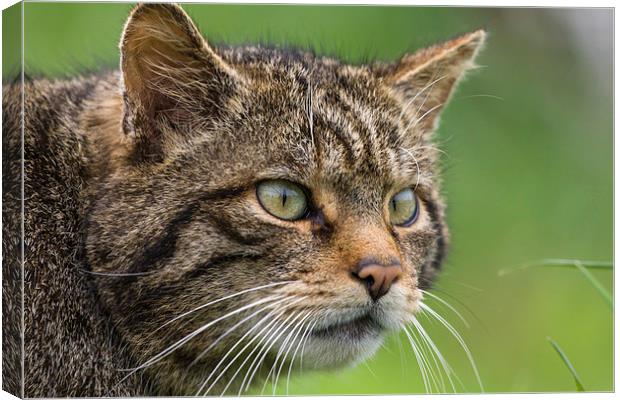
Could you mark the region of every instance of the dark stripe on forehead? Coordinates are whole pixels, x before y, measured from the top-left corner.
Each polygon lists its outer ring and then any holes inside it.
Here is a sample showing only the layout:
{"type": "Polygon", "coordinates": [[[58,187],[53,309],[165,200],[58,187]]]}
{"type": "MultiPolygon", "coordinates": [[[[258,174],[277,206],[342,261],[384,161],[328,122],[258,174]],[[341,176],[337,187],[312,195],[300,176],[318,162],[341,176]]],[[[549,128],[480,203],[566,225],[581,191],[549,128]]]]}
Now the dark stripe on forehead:
{"type": "Polygon", "coordinates": [[[355,100],[355,95],[344,90],[343,89],[344,96],[339,96],[340,108],[344,110],[344,114],[354,126],[360,139],[362,146],[366,151],[366,155],[365,159],[366,163],[370,163],[376,157],[375,150],[372,145],[373,139],[373,133],[374,127],[367,124],[359,113],[359,109],[368,108],[363,111],[369,113],[373,112],[371,108],[361,104],[355,100]]]}
{"type": "MultiPolygon", "coordinates": [[[[343,126],[335,121],[328,120],[323,116],[315,116],[316,125],[320,126],[323,125],[323,130],[340,145],[344,152],[344,156],[348,165],[350,166],[354,166],[356,161],[355,152],[349,137],[343,130],[343,126]]],[[[324,141],[329,140],[325,136],[324,141]]]]}
{"type": "Polygon", "coordinates": [[[358,81],[343,87],[341,91],[341,103],[347,107],[348,114],[358,124],[357,129],[368,155],[367,164],[371,170],[379,170],[383,174],[389,174],[392,166],[386,160],[390,149],[395,149],[401,146],[402,142],[398,122],[398,116],[401,110],[394,102],[377,87],[372,84],[358,81]]]}
{"type": "MultiPolygon", "coordinates": [[[[380,170],[382,163],[380,159],[380,149],[374,145],[378,138],[377,136],[378,128],[369,121],[368,122],[366,116],[374,116],[376,109],[376,105],[366,102],[367,92],[364,95],[355,93],[355,88],[351,87],[343,87],[337,98],[337,108],[341,114],[354,128],[361,146],[365,151],[365,155],[358,154],[359,161],[367,166],[368,170],[380,170]]],[[[375,118],[368,118],[372,121],[375,118]]]]}
{"type": "Polygon", "coordinates": [[[347,152],[346,156],[350,166],[354,165],[364,156],[360,150],[367,147],[364,141],[364,136],[368,136],[367,127],[362,124],[358,116],[354,114],[350,105],[341,98],[338,87],[326,91],[322,99],[325,108],[329,108],[329,119],[326,114],[324,117],[330,130],[335,139],[344,146],[347,152]],[[351,129],[355,132],[355,138],[351,129]]]}

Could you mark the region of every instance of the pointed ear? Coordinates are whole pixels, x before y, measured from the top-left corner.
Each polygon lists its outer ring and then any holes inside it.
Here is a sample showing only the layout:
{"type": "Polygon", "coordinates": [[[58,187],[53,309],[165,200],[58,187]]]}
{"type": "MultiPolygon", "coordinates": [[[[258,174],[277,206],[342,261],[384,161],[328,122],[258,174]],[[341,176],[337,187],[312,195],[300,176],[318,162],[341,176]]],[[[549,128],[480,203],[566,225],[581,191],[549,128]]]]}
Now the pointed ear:
{"type": "Polygon", "coordinates": [[[133,140],[133,157],[138,160],[144,159],[153,160],[161,159],[167,136],[177,133],[216,112],[223,93],[230,91],[234,80],[234,72],[208,45],[189,17],[179,6],[171,4],[139,4],[132,12],[125,26],[120,45],[122,81],[124,105],[123,128],[126,135],[133,140]]]}
{"type": "Polygon", "coordinates": [[[400,61],[386,70],[384,77],[386,82],[394,91],[403,104],[403,116],[408,116],[406,126],[410,129],[416,128],[423,132],[432,132],[436,126],[440,112],[449,99],[457,84],[466,71],[474,67],[474,59],[484,43],[486,35],[485,30],[477,30],[444,43],[420,50],[413,54],[404,56],[400,61]]]}

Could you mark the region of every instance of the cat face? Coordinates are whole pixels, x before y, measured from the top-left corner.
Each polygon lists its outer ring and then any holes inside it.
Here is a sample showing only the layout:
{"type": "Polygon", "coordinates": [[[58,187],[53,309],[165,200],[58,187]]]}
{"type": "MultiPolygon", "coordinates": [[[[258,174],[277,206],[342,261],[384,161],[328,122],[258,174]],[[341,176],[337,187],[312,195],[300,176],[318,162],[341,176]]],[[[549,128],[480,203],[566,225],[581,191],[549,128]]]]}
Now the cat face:
{"type": "Polygon", "coordinates": [[[441,108],[483,41],[484,32],[475,32],[404,58],[394,65],[351,66],[307,54],[255,48],[212,50],[180,8],[170,5],[141,5],[133,11],[122,39],[123,129],[127,145],[98,189],[88,226],[87,253],[103,303],[136,360],[135,371],[148,374],[162,393],[206,394],[230,384],[238,390],[269,371],[269,367],[296,366],[303,357],[303,368],[331,368],[352,364],[374,353],[388,332],[401,328],[418,309],[423,289],[430,284],[440,264],[447,239],[431,135],[441,108]]]}

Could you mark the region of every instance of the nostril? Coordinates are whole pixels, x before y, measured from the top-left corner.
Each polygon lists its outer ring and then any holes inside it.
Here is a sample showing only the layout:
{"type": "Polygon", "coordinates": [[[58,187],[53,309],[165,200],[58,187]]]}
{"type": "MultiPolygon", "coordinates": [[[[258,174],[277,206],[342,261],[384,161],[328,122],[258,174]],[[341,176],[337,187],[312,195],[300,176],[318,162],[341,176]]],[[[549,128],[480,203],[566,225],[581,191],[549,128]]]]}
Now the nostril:
{"type": "Polygon", "coordinates": [[[399,264],[386,266],[375,263],[361,262],[353,273],[355,277],[363,282],[367,288],[368,292],[372,299],[376,301],[388,292],[392,284],[397,281],[401,273],[401,269],[399,264]]]}
{"type": "Polygon", "coordinates": [[[354,279],[361,281],[367,288],[369,288],[374,285],[375,281],[374,277],[372,275],[364,276],[366,277],[361,277],[358,272],[360,271],[355,271],[350,274],[352,275],[354,279]]]}

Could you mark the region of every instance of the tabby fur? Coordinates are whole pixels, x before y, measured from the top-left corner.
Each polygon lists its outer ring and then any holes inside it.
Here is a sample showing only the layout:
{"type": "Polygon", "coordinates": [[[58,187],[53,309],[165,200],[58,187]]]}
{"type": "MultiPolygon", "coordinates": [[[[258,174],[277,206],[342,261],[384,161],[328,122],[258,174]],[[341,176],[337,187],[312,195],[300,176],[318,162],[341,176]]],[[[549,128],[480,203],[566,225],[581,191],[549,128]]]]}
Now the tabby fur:
{"type": "MultiPolygon", "coordinates": [[[[4,250],[3,312],[4,346],[4,390],[28,397],[83,396],[193,395],[222,357],[263,314],[259,314],[216,343],[216,339],[257,308],[249,308],[214,325],[155,362],[148,363],[169,346],[210,322],[254,301],[288,295],[299,300],[271,318],[277,324],[311,309],[314,329],[326,331],[355,318],[363,310],[374,317],[360,338],[313,336],[304,350],[304,368],[336,368],[354,363],[374,353],[384,337],[416,311],[421,289],[429,287],[439,269],[448,243],[433,134],[440,112],[482,45],[486,32],[478,30],[403,57],[393,64],[350,65],[306,52],[258,47],[219,48],[208,45],[185,12],[176,5],[150,3],[134,7],[121,37],[121,70],[67,80],[28,79],[24,83],[24,137],[24,392],[21,387],[20,354],[21,275],[19,210],[21,166],[21,84],[3,86],[4,250]],[[278,220],[264,211],[256,200],[255,183],[277,177],[301,184],[311,192],[312,214],[302,221],[278,220]],[[405,273],[385,296],[375,303],[351,272],[361,261],[370,259],[380,262],[397,259],[405,273]],[[386,199],[404,187],[414,187],[420,199],[420,218],[409,228],[397,228],[385,221],[386,199]],[[292,282],[246,293],[180,316],[204,304],[254,287],[288,281],[292,282]],[[196,356],[213,343],[212,348],[196,361],[196,356]],[[144,366],[133,373],[121,370],[144,366]]],[[[283,342],[279,340],[260,366],[258,376],[265,378],[283,342]]],[[[221,391],[244,357],[239,358],[210,393],[221,391]]],[[[228,390],[236,393],[242,380],[238,376],[228,390]]]]}

